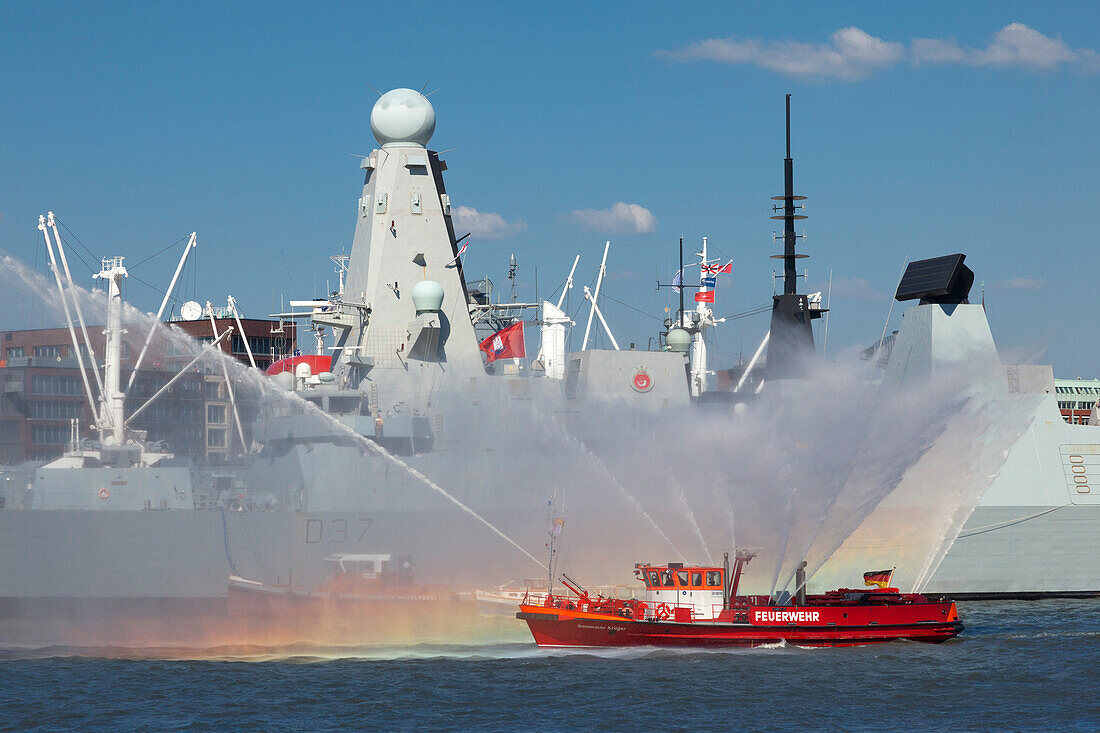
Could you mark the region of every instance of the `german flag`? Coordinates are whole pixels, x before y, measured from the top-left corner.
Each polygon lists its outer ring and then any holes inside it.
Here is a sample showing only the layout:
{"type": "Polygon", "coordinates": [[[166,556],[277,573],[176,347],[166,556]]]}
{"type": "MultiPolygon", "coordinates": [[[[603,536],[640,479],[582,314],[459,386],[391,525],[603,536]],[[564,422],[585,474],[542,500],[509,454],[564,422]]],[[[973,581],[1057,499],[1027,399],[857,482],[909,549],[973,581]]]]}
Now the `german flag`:
{"type": "Polygon", "coordinates": [[[864,582],[866,586],[877,586],[881,588],[889,587],[894,569],[888,569],[890,570],[870,571],[863,573],[864,582]]]}

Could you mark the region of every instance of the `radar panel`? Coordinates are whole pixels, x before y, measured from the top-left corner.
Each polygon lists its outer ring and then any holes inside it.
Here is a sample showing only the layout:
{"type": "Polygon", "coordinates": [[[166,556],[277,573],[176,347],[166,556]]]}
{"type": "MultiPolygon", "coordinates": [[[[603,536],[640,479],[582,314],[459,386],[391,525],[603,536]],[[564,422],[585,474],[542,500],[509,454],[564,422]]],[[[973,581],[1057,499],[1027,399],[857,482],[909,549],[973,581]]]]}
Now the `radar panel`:
{"type": "Polygon", "coordinates": [[[966,303],[974,278],[974,273],[964,264],[965,254],[955,254],[911,262],[908,266],[898,286],[895,297],[897,301],[902,301],[918,299],[923,303],[966,303]]]}

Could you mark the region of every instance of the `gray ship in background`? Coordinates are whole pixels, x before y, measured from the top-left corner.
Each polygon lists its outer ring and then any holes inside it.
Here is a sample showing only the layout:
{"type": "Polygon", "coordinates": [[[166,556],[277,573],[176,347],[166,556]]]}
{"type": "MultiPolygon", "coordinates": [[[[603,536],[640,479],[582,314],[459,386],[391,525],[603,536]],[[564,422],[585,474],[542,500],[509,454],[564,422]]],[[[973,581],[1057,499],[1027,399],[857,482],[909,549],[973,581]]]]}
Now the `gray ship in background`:
{"type": "MultiPolygon", "coordinates": [[[[0,514],[0,616],[32,616],[49,611],[106,610],[113,614],[171,611],[225,612],[230,577],[308,592],[323,584],[334,556],[387,556],[412,564],[417,581],[468,591],[539,574],[549,497],[566,497],[571,554],[593,583],[612,583],[636,560],[669,555],[684,536],[727,540],[675,514],[676,501],[655,505],[634,496],[630,473],[604,454],[616,419],[661,428],[660,415],[689,420],[696,403],[718,403],[735,420],[742,406],[806,383],[812,370],[799,366],[813,355],[813,323],[823,312],[819,298],[798,293],[794,283],[796,200],[789,143],[783,201],[785,288],[774,300],[766,359],[763,344],[730,395],[707,394],[704,329],[715,324],[705,300],[668,323],[659,350],[588,349],[587,331],[599,314],[597,281],[582,351],[567,352],[566,332],[571,323],[558,303],[493,303],[484,289],[466,281],[439,154],[426,148],[435,128],[435,113],[425,96],[400,88],[381,96],[372,110],[371,127],[381,146],[360,162],[365,179],[356,210],[355,234],[342,288],[327,300],[301,301],[297,315],[331,336],[319,359],[289,359],[270,376],[220,363],[239,392],[259,394],[257,415],[239,430],[246,453],[227,465],[203,466],[179,458],[126,429],[125,396],[112,380],[87,392],[99,415],[98,438],[47,464],[15,467],[4,473],[5,502],[0,514]],[[514,357],[504,331],[520,319],[525,307],[540,313],[541,347],[528,370],[514,357]]],[[[1050,367],[1001,367],[982,307],[967,303],[970,278],[960,256],[954,269],[923,290],[908,277],[897,298],[921,300],[906,312],[896,337],[873,353],[882,386],[913,384],[961,361],[985,364],[989,378],[1039,411],[994,468],[996,475],[974,498],[951,506],[951,520],[936,539],[947,551],[928,563],[927,533],[914,537],[898,530],[923,477],[920,461],[825,562],[810,583],[843,577],[842,585],[872,565],[899,565],[898,575],[933,592],[1018,596],[1100,592],[1100,507],[1091,488],[1100,450],[1100,427],[1066,425],[1058,412],[1050,367]]],[[[674,485],[691,477],[637,455],[638,470],[674,485]]],[[[113,259],[104,277],[123,266],[113,259]]]]}
{"type": "MultiPolygon", "coordinates": [[[[999,359],[983,304],[971,304],[968,297],[974,278],[961,253],[910,263],[895,294],[898,302],[919,301],[905,311],[898,331],[864,353],[876,365],[876,378],[891,389],[926,382],[963,364],[996,391],[1005,412],[1019,410],[1029,415],[1025,429],[1003,453],[1003,461],[982,493],[960,502],[956,520],[966,520],[959,533],[930,564],[916,569],[917,584],[926,592],[964,598],[1092,596],[1100,594],[1100,488],[1100,428],[1095,401],[1088,424],[1069,424],[1060,412],[1052,367],[1044,365],[1004,364],[999,359]]],[[[904,482],[861,523],[822,571],[823,583],[857,560],[899,565],[912,554],[922,517],[920,495],[935,488],[918,480],[904,482]]],[[[913,477],[920,477],[919,465],[912,469],[913,477]]]]}

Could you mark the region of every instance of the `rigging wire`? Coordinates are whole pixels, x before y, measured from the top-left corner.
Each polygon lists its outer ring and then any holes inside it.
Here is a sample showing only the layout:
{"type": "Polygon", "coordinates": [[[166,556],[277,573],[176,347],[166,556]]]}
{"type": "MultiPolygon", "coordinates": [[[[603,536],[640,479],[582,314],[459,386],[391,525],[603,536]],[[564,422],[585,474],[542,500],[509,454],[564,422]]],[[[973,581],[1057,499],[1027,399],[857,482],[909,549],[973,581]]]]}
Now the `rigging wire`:
{"type": "MultiPolygon", "coordinates": [[[[129,278],[127,279],[131,278],[160,294],[165,296],[166,292],[162,290],[135,276],[128,269],[129,278]]],[[[171,300],[178,302],[178,298],[172,297],[171,300]]]]}
{"type": "Polygon", "coordinates": [[[650,318],[652,318],[663,324],[664,319],[663,319],[648,312],[631,305],[623,301],[617,299],[601,291],[601,296],[605,297],[610,300],[618,304],[635,311],[650,318]]]}
{"type": "Polygon", "coordinates": [[[157,252],[147,257],[136,264],[128,267],[127,270],[132,273],[133,270],[156,257],[188,238],[191,235],[187,235],[176,240],[166,246],[157,252]]]}
{"type": "Polygon", "coordinates": [[[721,317],[727,320],[734,320],[759,314],[771,310],[773,306],[769,303],[751,307],[747,309],[721,317]]]}
{"type": "Polygon", "coordinates": [[[90,273],[95,274],[96,272],[90,264],[81,256],[80,252],[71,246],[71,242],[65,237],[61,236],[60,238],[64,243],[69,244],[68,250],[88,269],[90,273]]]}
{"type": "MultiPolygon", "coordinates": [[[[73,231],[69,229],[65,223],[55,214],[54,219],[57,223],[61,224],[61,226],[88,254],[93,260],[98,259],[94,252],[91,251],[77,236],[73,231]]],[[[94,274],[95,272],[85,261],[85,264],[94,274]]],[[[81,260],[83,262],[82,257],[81,260]]]]}

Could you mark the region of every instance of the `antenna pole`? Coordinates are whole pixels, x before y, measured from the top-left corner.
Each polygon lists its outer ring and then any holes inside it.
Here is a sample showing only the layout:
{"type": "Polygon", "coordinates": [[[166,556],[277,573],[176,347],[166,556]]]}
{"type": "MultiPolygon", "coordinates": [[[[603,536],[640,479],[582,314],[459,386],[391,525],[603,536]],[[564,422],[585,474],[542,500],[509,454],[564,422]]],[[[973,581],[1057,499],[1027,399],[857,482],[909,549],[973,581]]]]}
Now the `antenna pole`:
{"type": "Polygon", "coordinates": [[[86,324],[79,301],[79,294],[70,272],[65,253],[56,225],[56,220],[51,211],[47,216],[47,222],[53,232],[59,257],[68,282],[71,297],[79,325],[84,338],[90,361],[90,368],[96,380],[97,385],[102,393],[103,386],[93,347],[89,337],[86,324]]]}
{"type": "Polygon", "coordinates": [[[791,94],[786,94],[786,158],[791,159],[790,130],[790,102],[791,94]]]}
{"type": "Polygon", "coordinates": [[[786,156],[784,165],[784,294],[795,294],[797,290],[797,281],[795,249],[796,239],[794,224],[795,209],[794,200],[793,173],[793,161],[790,150],[790,102],[791,94],[786,94],[786,156]]]}
{"type": "MultiPolygon", "coordinates": [[[[240,318],[239,311],[237,307],[237,302],[233,296],[229,295],[227,299],[228,301],[227,305],[234,319],[251,365],[254,368],[258,368],[252,352],[240,318]]],[[[323,351],[318,351],[318,353],[323,353],[323,351]]]]}
{"type": "Polygon", "coordinates": [[[596,312],[595,304],[599,296],[606,267],[606,262],[610,241],[605,242],[605,249],[598,273],[595,291],[593,295],[590,299],[593,307],[590,311],[582,344],[582,351],[587,350],[588,342],[593,318],[596,312]]]}
{"type": "MultiPolygon", "coordinates": [[[[60,275],[61,270],[57,265],[53,247],[47,228],[47,220],[45,216],[39,215],[39,228],[43,233],[45,239],[50,265],[50,270],[54,275],[66,319],[67,326],[70,334],[75,354],[80,370],[92,416],[98,427],[100,420],[95,398],[87,375],[79,342],[77,338],[63,284],[60,275]]],[[[76,295],[75,290],[72,294],[75,300],[76,295]]],[[[89,354],[91,353],[89,342],[89,354]]]]}
{"type": "Polygon", "coordinates": [[[567,278],[561,294],[556,305],[560,309],[568,291],[573,287],[573,276],[578,263],[580,255],[578,254],[575,258],[573,265],[567,278]]]}
{"type": "Polygon", "coordinates": [[[683,260],[683,235],[681,235],[679,241],[679,268],[678,272],[680,276],[679,299],[679,316],[677,326],[682,328],[684,325],[684,275],[683,271],[684,267],[683,260]]]}

